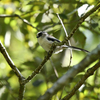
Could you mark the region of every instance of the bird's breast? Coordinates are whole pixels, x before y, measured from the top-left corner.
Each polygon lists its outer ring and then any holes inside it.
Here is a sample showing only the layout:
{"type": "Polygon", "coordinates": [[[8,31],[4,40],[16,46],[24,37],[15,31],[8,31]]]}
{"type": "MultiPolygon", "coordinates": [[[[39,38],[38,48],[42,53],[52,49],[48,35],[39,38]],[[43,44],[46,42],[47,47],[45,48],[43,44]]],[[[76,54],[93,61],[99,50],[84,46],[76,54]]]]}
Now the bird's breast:
{"type": "Polygon", "coordinates": [[[42,48],[48,52],[49,51],[52,44],[52,42],[48,41],[46,38],[42,39],[43,38],[38,38],[38,42],[41,46],[42,48]]]}

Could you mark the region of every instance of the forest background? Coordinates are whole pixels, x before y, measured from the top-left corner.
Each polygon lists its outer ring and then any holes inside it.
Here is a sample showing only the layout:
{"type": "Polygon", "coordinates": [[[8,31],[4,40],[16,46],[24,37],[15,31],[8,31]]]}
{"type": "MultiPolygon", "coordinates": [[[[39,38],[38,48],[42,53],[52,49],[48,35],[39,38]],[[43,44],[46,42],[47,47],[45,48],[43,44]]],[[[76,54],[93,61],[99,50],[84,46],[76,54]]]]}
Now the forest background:
{"type": "MultiPolygon", "coordinates": [[[[100,50],[100,44],[99,46],[100,38],[100,0],[0,0],[0,59],[0,100],[50,100],[48,99],[55,100],[68,100],[70,97],[70,100],[100,100],[100,70],[99,68],[100,64],[99,60],[100,50]],[[38,45],[36,36],[39,31],[45,31],[59,39],[64,44],[70,45],[88,50],[91,53],[87,53],[80,51],[72,51],[67,49],[62,52],[58,54],[52,54],[52,50],[47,54],[43,48],[38,45]],[[64,31],[64,26],[65,28],[67,32],[64,31]],[[51,57],[51,60],[48,59],[51,57]]],[[[61,44],[56,44],[59,45],[61,44]]]]}

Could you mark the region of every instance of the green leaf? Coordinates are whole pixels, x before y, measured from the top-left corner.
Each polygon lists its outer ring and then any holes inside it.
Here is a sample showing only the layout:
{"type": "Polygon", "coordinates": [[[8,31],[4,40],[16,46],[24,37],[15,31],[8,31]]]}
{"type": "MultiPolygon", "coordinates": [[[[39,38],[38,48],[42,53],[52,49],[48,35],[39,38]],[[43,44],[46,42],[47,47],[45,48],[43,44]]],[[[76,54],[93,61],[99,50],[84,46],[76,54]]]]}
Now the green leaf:
{"type": "Polygon", "coordinates": [[[93,23],[90,25],[94,28],[98,27],[99,24],[97,23],[93,23]]]}

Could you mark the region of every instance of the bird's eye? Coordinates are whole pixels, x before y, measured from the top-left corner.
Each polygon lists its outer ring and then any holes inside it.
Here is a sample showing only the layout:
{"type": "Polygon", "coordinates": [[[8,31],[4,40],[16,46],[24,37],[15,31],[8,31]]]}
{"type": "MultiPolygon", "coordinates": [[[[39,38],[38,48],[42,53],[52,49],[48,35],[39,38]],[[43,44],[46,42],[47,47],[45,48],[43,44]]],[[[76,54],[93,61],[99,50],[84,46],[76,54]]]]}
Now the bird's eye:
{"type": "Polygon", "coordinates": [[[38,34],[40,38],[41,35],[42,37],[42,32],[41,32],[38,34]]]}
{"type": "Polygon", "coordinates": [[[37,34],[37,38],[39,38],[41,35],[42,37],[42,34],[44,33],[40,32],[37,34]]]}

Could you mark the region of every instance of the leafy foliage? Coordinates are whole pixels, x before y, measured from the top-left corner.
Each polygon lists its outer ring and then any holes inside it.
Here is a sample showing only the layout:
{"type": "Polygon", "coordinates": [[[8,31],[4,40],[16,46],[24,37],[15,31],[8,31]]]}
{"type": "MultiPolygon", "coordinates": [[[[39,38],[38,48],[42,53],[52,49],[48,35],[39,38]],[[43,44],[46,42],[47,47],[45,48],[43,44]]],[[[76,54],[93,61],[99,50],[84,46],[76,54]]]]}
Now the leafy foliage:
{"type": "MultiPolygon", "coordinates": [[[[16,17],[0,17],[0,41],[3,43],[12,59],[17,67],[25,77],[28,77],[35,69],[41,62],[44,59],[46,52],[38,45],[36,37],[37,32],[43,30],[47,31],[50,34],[54,36],[62,41],[66,36],[59,20],[57,17],[56,13],[59,13],[60,16],[63,21],[64,24],[68,33],[69,34],[80,18],[78,9],[82,6],[86,4],[88,5],[85,9],[81,16],[85,14],[87,9],[93,5],[97,4],[97,0],[45,0],[16,0],[3,0],[5,1],[0,1],[1,2],[0,9],[0,15],[12,15],[16,14],[20,16],[20,18],[16,17]],[[32,24],[34,27],[31,26],[28,22],[32,24]]],[[[99,34],[100,28],[100,13],[98,9],[97,11],[87,18],[85,22],[84,22],[71,39],[71,44],[74,46],[86,49],[86,50],[91,51],[99,44],[100,40],[100,32],[99,34]]],[[[27,100],[35,100],[47,90],[48,87],[49,89],[58,78],[55,73],[52,65],[50,61],[48,61],[45,65],[40,74],[39,74],[28,83],[26,87],[24,99],[27,100]]],[[[15,100],[18,96],[18,88],[19,86],[18,79],[15,75],[12,70],[6,62],[1,53],[0,56],[0,99],[3,100],[15,100]]],[[[100,91],[99,86],[99,77],[100,73],[98,68],[98,71],[91,77],[86,81],[85,86],[82,91],[78,91],[70,100],[78,99],[89,100],[87,99],[95,100],[100,99],[99,96],[100,91]]],[[[67,50],[64,50],[63,52],[56,55],[53,55],[51,59],[52,59],[54,65],[58,73],[59,77],[60,77],[65,73],[66,73],[69,68],[68,67],[69,61],[70,63],[68,56],[69,54],[67,50]]],[[[73,56],[71,64],[71,66],[76,64],[84,58],[86,54],[82,52],[77,51],[73,51],[73,56]]],[[[79,80],[81,77],[81,75],[77,75],[73,81],[73,83],[66,86],[62,96],[63,97],[70,91],[79,80]]],[[[57,100],[56,97],[60,98],[62,91],[60,91],[51,99],[53,100],[57,100]]]]}

